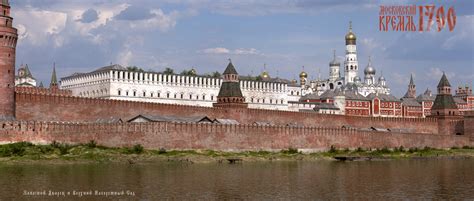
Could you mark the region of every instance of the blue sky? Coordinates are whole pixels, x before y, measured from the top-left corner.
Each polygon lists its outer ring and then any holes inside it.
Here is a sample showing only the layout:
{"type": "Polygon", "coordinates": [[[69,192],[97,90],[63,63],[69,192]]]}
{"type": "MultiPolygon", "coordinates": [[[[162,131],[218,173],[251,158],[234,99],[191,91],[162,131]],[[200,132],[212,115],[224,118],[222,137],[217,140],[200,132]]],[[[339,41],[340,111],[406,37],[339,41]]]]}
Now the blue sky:
{"type": "Polygon", "coordinates": [[[348,22],[352,20],[353,30],[358,38],[359,74],[362,78],[369,54],[378,73],[383,72],[394,95],[401,96],[405,93],[410,75],[414,74],[418,92],[423,92],[428,86],[433,92],[444,70],[453,86],[473,84],[474,76],[474,1],[434,1],[436,6],[455,7],[457,22],[453,33],[446,29],[440,32],[382,32],[378,31],[379,5],[426,5],[431,2],[394,1],[286,0],[242,0],[238,1],[210,0],[83,0],[79,1],[61,0],[11,0],[14,25],[19,30],[20,38],[17,48],[17,65],[28,64],[34,76],[45,84],[49,83],[52,65],[56,61],[58,76],[63,77],[76,72],[86,72],[115,62],[124,66],[133,65],[157,71],[172,66],[177,72],[195,67],[199,73],[224,70],[228,57],[232,59],[240,74],[245,75],[261,73],[265,62],[270,75],[291,79],[296,78],[304,65],[310,78],[317,78],[319,68],[323,77],[328,77],[328,64],[332,57],[332,50],[335,49],[340,60],[344,57],[344,37],[348,30],[348,22]]]}

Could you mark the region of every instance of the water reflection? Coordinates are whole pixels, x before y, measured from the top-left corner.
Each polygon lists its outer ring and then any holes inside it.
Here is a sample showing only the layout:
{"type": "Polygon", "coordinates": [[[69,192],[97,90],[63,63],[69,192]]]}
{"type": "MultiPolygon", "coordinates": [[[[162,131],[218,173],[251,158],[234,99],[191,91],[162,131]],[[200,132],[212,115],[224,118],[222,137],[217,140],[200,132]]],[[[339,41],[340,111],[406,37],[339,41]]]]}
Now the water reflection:
{"type": "MultiPolygon", "coordinates": [[[[159,164],[91,164],[69,165],[0,165],[0,188],[4,193],[0,194],[0,200],[16,200],[26,197],[22,195],[24,190],[31,191],[51,190],[56,191],[87,191],[91,190],[108,191],[131,191],[135,193],[136,197],[106,197],[110,199],[127,199],[131,198],[147,200],[168,199],[214,199],[221,200],[234,199],[257,200],[273,200],[277,199],[290,200],[313,199],[351,199],[356,198],[364,200],[373,199],[473,199],[474,195],[474,160],[401,160],[393,161],[352,162],[347,163],[323,161],[313,162],[256,162],[233,165],[223,164],[199,164],[187,165],[163,163],[159,164]]],[[[97,200],[98,197],[85,196],[81,200],[97,200]]],[[[33,197],[48,200],[50,197],[33,197]]]]}

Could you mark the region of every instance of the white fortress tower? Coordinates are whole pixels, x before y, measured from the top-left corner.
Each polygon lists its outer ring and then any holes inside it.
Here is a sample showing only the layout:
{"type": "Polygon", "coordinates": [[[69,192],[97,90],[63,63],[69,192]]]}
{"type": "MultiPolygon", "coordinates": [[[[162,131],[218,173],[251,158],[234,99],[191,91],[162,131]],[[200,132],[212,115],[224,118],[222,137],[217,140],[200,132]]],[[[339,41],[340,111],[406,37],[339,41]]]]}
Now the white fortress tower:
{"type": "Polygon", "coordinates": [[[357,55],[356,46],[356,37],[354,33],[352,31],[352,22],[350,22],[349,28],[349,32],[347,33],[345,37],[346,43],[346,54],[344,64],[345,78],[345,82],[346,84],[355,82],[355,78],[357,77],[358,67],[357,55]]]}

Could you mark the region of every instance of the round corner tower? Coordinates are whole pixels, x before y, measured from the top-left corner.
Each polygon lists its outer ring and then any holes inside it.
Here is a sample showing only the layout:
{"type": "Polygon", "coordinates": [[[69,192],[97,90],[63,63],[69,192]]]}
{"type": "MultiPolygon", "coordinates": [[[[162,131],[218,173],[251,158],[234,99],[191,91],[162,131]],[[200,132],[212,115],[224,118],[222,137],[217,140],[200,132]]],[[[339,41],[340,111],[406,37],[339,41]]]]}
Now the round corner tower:
{"type": "Polygon", "coordinates": [[[0,59],[0,120],[11,120],[15,118],[15,96],[14,92],[15,88],[14,80],[15,76],[15,57],[16,45],[18,37],[17,33],[17,29],[12,26],[13,19],[10,15],[10,6],[8,0],[0,0],[0,59]]]}

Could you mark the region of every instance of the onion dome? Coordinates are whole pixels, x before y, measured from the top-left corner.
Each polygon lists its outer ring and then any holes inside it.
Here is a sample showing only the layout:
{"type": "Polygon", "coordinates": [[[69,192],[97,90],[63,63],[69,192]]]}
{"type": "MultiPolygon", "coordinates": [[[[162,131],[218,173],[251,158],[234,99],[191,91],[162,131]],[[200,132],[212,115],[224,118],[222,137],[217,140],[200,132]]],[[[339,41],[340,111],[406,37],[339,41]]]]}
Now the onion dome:
{"type": "Polygon", "coordinates": [[[301,78],[307,78],[308,75],[307,74],[304,70],[304,66],[302,67],[303,69],[299,76],[301,78]]]}
{"type": "Polygon", "coordinates": [[[328,64],[331,66],[340,66],[340,63],[337,61],[336,56],[335,50],[333,50],[333,60],[328,64]]]}
{"type": "Polygon", "coordinates": [[[264,64],[264,69],[260,76],[265,79],[266,79],[270,78],[269,74],[266,70],[266,64],[264,64]]]}
{"type": "Polygon", "coordinates": [[[354,78],[354,82],[361,82],[361,78],[358,76],[354,78]]]}
{"type": "Polygon", "coordinates": [[[352,31],[352,22],[350,21],[349,31],[346,35],[345,37],[346,41],[346,45],[355,45],[356,43],[356,36],[352,31]]]}
{"type": "Polygon", "coordinates": [[[269,72],[264,71],[261,73],[261,77],[265,79],[266,79],[270,77],[268,73],[269,72]]]}
{"type": "Polygon", "coordinates": [[[386,81],[385,77],[382,75],[381,75],[378,80],[380,81],[378,82],[382,81],[386,81]]]}
{"type": "Polygon", "coordinates": [[[368,75],[375,75],[376,73],[376,71],[374,67],[373,69],[371,62],[371,58],[369,57],[368,65],[367,66],[364,71],[365,74],[368,75]]]}

